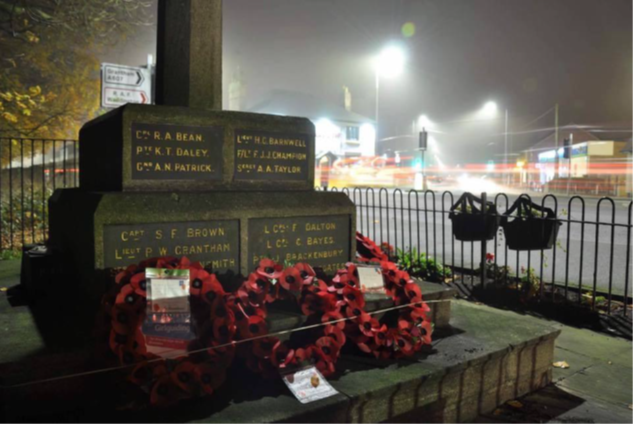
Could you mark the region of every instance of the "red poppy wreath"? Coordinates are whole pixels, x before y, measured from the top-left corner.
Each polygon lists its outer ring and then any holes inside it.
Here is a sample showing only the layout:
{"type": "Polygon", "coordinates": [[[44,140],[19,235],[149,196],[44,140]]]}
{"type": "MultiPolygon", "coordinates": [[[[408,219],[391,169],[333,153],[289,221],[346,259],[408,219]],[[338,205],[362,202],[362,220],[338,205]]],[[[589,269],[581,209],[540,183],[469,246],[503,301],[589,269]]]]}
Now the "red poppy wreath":
{"type": "Polygon", "coordinates": [[[356,265],[349,263],[330,279],[303,262],[286,268],[270,259],[262,260],[256,270],[241,281],[238,289],[232,292],[225,291],[217,276],[185,258],[164,257],[146,260],[117,274],[113,291],[103,299],[104,310],[111,324],[109,342],[111,350],[118,356],[121,364],[130,366],[129,380],[149,394],[150,402],[155,405],[167,405],[183,399],[214,393],[224,382],[229,368],[237,357],[253,371],[272,378],[285,368],[312,363],[326,376],[334,374],[341,348],[357,348],[366,353],[382,359],[410,356],[431,342],[432,325],[427,315],[429,310],[418,287],[406,272],[398,269],[394,262],[380,261],[385,291],[401,308],[393,311],[389,320],[379,320],[364,310],[365,302],[356,265]],[[169,359],[148,352],[141,328],[146,312],[145,268],[190,269],[190,302],[196,339],[188,343],[188,353],[179,358],[169,359]],[[280,299],[297,303],[311,329],[295,332],[289,340],[281,340],[268,334],[266,321],[268,305],[280,299]]]}

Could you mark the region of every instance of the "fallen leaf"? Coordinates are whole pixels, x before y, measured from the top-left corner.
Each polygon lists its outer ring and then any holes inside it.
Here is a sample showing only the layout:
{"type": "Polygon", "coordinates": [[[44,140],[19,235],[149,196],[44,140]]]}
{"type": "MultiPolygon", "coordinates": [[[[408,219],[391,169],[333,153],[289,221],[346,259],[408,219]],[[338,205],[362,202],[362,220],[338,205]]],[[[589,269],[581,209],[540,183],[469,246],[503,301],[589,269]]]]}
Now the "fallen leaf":
{"type": "Polygon", "coordinates": [[[516,400],[511,400],[507,402],[507,406],[508,405],[514,408],[519,409],[523,408],[523,404],[520,402],[516,400]]]}
{"type": "Polygon", "coordinates": [[[1,287],[0,290],[2,292],[6,292],[8,290],[7,287],[1,287]]]}
{"type": "Polygon", "coordinates": [[[570,367],[568,363],[565,361],[557,361],[559,362],[554,362],[552,365],[557,368],[566,369],[570,367]]]}
{"type": "Polygon", "coordinates": [[[498,416],[502,414],[502,410],[498,408],[494,410],[493,414],[494,416],[498,416]]]}
{"type": "Polygon", "coordinates": [[[612,361],[608,361],[608,365],[612,365],[612,361]]]}

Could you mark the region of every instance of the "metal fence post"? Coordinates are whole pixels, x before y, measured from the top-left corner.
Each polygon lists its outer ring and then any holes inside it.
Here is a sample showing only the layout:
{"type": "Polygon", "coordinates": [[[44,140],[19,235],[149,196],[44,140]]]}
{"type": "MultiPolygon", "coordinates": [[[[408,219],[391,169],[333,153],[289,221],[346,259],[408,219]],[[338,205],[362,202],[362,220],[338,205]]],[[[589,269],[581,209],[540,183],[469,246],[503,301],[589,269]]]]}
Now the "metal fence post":
{"type": "MultiPolygon", "coordinates": [[[[483,236],[481,242],[481,250],[480,254],[481,266],[481,288],[483,289],[485,284],[486,272],[486,262],[485,264],[487,240],[483,236]]],[[[487,196],[485,192],[482,192],[481,197],[482,204],[482,208],[481,212],[482,214],[482,218],[484,229],[486,225],[487,201],[487,196]]]]}

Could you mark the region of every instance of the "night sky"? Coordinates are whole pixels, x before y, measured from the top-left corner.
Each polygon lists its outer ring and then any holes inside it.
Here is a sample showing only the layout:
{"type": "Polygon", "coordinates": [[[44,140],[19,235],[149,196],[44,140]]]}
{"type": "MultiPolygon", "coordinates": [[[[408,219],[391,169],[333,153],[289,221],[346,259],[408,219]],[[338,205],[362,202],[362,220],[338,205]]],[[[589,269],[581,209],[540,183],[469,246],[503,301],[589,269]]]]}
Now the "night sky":
{"type": "MultiPolygon", "coordinates": [[[[238,65],[242,68],[247,86],[247,105],[254,105],[271,89],[280,88],[306,92],[333,102],[339,102],[341,86],[349,86],[353,97],[353,110],[369,117],[374,116],[375,76],[371,60],[387,43],[398,42],[406,49],[408,57],[405,72],[397,79],[381,81],[380,104],[381,137],[411,133],[411,121],[424,113],[438,123],[462,120],[490,99],[496,101],[501,109],[509,111],[511,132],[530,131],[533,139],[543,139],[554,124],[553,112],[526,126],[559,102],[561,126],[572,122],[600,127],[604,130],[625,130],[620,139],[630,139],[632,108],[632,8],[630,0],[237,0],[224,0],[224,76],[225,108],[228,104],[228,81],[238,65]],[[407,21],[415,24],[415,35],[405,38],[400,30],[407,21]]],[[[147,54],[155,51],[155,27],[103,58],[120,63],[143,64],[147,54]]],[[[486,131],[501,133],[504,126],[499,118],[498,129],[494,125],[486,131]]],[[[514,134],[516,141],[526,137],[514,134]]]]}

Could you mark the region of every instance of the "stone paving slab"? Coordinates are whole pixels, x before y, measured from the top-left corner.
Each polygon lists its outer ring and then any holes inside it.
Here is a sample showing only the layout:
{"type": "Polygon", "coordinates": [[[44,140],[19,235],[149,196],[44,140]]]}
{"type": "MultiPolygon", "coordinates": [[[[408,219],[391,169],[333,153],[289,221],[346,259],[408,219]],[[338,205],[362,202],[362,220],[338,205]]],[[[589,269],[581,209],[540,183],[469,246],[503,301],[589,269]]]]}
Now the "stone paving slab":
{"type": "Polygon", "coordinates": [[[598,364],[586,368],[573,375],[558,382],[558,386],[566,389],[570,389],[585,395],[589,395],[598,400],[626,407],[632,403],[631,388],[633,382],[631,372],[624,372],[620,367],[604,364],[598,364]]]}
{"type": "Polygon", "coordinates": [[[632,342],[620,338],[614,337],[584,329],[580,329],[555,323],[554,326],[563,330],[556,345],[570,351],[577,352],[592,358],[605,361],[619,361],[618,365],[631,366],[630,356],[632,351],[632,342]]]}
{"type": "Polygon", "coordinates": [[[563,413],[550,421],[554,423],[584,422],[605,423],[629,423],[633,422],[633,412],[627,407],[618,407],[606,402],[597,399],[585,393],[580,393],[568,388],[564,389],[569,393],[575,395],[584,400],[582,404],[563,413]]]}

